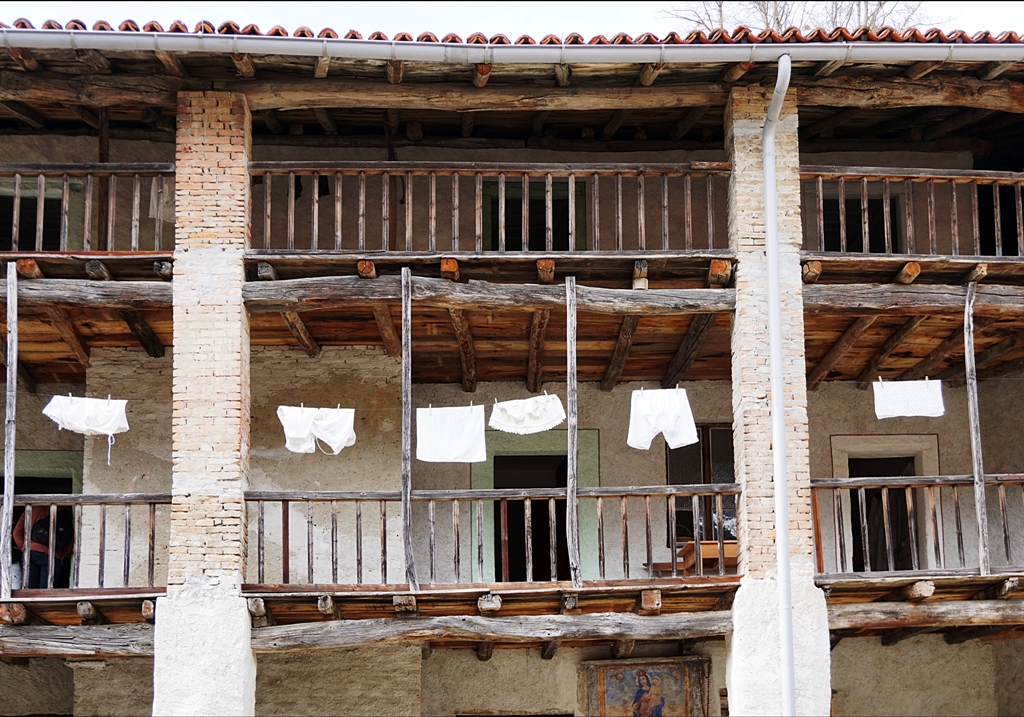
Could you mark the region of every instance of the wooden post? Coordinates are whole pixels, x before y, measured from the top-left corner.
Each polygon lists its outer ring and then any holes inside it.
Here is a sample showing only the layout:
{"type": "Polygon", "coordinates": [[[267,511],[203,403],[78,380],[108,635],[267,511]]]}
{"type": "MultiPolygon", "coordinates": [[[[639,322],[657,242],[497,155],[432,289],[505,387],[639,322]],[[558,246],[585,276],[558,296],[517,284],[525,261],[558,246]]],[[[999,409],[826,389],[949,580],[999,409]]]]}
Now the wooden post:
{"type": "Polygon", "coordinates": [[[411,363],[412,359],[411,348],[411,305],[412,293],[411,272],[408,267],[402,267],[402,505],[402,525],[406,570],[406,578],[411,591],[419,591],[416,575],[412,542],[411,517],[411,363]]]}
{"type": "MultiPolygon", "coordinates": [[[[18,329],[17,274],[15,262],[7,262],[7,343],[6,384],[5,450],[4,459],[4,485],[2,515],[0,520],[0,593],[3,600],[11,598],[12,582],[11,548],[13,529],[13,511],[15,468],[15,445],[18,350],[18,329]]],[[[26,519],[26,524],[32,522],[26,519]]]]}
{"type": "Polygon", "coordinates": [[[975,504],[979,537],[979,565],[981,575],[988,575],[990,571],[987,510],[978,400],[977,376],[973,334],[974,326],[973,311],[977,286],[977,282],[971,282],[968,286],[964,315],[964,340],[966,379],[968,391],[968,408],[975,504]]]}
{"type": "Polygon", "coordinates": [[[566,529],[570,572],[573,586],[577,590],[582,587],[580,564],[579,525],[577,491],[577,465],[578,461],[577,432],[577,368],[576,345],[576,284],[574,276],[567,276],[566,284],[567,336],[566,334],[567,371],[568,435],[566,529]]]}

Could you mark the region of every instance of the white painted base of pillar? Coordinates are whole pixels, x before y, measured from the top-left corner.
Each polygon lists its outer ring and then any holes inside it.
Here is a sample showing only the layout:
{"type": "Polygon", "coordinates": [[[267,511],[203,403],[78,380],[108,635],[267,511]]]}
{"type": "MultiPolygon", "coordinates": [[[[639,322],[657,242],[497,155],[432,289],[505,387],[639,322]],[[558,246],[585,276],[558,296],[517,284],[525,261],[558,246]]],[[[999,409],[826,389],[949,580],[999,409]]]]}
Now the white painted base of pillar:
{"type": "Polygon", "coordinates": [[[255,715],[256,663],[251,648],[251,621],[246,602],[235,589],[224,587],[179,588],[157,602],[155,638],[153,716],[194,715],[255,715]]]}
{"type": "MultiPolygon", "coordinates": [[[[733,633],[728,639],[726,674],[730,714],[743,716],[754,715],[778,715],[782,713],[781,668],[777,582],[774,578],[754,579],[743,577],[733,605],[733,633]]],[[[830,713],[831,689],[829,637],[827,611],[824,593],[814,585],[810,577],[796,574],[792,582],[796,700],[797,715],[826,715],[830,713]]]]}

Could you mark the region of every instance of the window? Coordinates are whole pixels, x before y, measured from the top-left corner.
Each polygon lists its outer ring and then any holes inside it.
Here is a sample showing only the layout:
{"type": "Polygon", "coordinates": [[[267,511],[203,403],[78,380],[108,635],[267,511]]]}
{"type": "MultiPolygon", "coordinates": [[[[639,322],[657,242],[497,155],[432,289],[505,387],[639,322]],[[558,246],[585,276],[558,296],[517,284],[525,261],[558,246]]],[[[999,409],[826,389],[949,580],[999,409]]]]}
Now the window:
{"type": "MultiPolygon", "coordinates": [[[[22,195],[20,204],[18,246],[14,250],[27,251],[35,251],[37,208],[37,196],[26,197],[22,195]]],[[[45,197],[43,211],[42,251],[58,251],[60,242],[61,202],[60,198],[45,197]]],[[[0,194],[0,249],[11,249],[14,206],[14,196],[0,194]]]]}
{"type": "MultiPolygon", "coordinates": [[[[733,455],[733,434],[731,426],[707,425],[698,427],[699,442],[679,448],[666,450],[666,462],[668,485],[711,484],[727,484],[735,482],[733,455]]],[[[693,501],[676,499],[677,540],[691,540],[694,535],[693,501]]],[[[716,501],[709,496],[700,500],[700,524],[702,528],[702,539],[717,539],[716,501]],[[713,531],[709,532],[704,526],[711,526],[713,531]]],[[[723,496],[723,510],[724,540],[736,540],[736,514],[735,495],[723,496]]]]}

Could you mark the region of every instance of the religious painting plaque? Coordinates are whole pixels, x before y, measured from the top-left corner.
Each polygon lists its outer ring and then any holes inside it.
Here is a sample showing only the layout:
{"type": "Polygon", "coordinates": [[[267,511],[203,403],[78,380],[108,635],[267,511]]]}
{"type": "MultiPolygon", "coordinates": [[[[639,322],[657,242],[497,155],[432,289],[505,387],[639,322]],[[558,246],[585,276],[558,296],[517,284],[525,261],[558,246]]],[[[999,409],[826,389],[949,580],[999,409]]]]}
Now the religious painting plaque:
{"type": "Polygon", "coordinates": [[[708,717],[710,709],[710,658],[702,655],[680,657],[582,662],[580,666],[581,688],[585,693],[581,696],[587,715],[598,717],[708,717]]]}

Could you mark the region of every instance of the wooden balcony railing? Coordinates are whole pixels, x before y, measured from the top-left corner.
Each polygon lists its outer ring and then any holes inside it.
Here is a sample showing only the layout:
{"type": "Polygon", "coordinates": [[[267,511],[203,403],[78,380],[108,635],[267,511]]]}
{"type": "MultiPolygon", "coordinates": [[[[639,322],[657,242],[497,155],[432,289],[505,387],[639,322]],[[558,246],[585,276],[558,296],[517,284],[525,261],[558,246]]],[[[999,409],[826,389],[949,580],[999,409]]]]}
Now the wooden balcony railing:
{"type": "MultiPolygon", "coordinates": [[[[21,507],[35,518],[35,524],[47,519],[48,548],[47,583],[39,589],[63,588],[150,587],[166,585],[166,558],[171,496],[167,494],[72,494],[15,495],[14,505],[16,515],[21,507]],[[57,558],[64,546],[58,546],[58,521],[72,526],[72,534],[64,539],[70,541],[70,575],[64,576],[57,558]]],[[[30,551],[25,549],[22,553],[23,590],[29,585],[30,565],[30,551]]],[[[32,543],[33,521],[24,520],[24,546],[32,543]]]]}
{"type": "Polygon", "coordinates": [[[801,166],[804,248],[809,251],[898,255],[924,255],[1012,257],[1024,256],[1024,210],[1021,193],[1024,174],[989,171],[853,167],[801,166]]]}
{"type": "Polygon", "coordinates": [[[174,197],[174,164],[105,163],[101,164],[0,164],[0,251],[161,251],[173,248],[174,197]]]}
{"type": "Polygon", "coordinates": [[[252,227],[253,245],[268,250],[503,252],[510,251],[623,251],[725,249],[727,163],[651,164],[527,164],[394,162],[254,162],[249,165],[253,180],[252,227]]]}
{"type": "Polygon", "coordinates": [[[814,529],[819,574],[904,575],[914,573],[979,573],[981,547],[988,553],[992,573],[1020,572],[1024,562],[1024,475],[985,475],[985,508],[979,518],[972,476],[853,478],[812,480],[815,514],[814,529]],[[979,522],[989,528],[979,530],[979,522]]]}
{"type": "MultiPolygon", "coordinates": [[[[497,489],[412,491],[412,528],[415,559],[420,582],[438,585],[509,583],[553,583],[569,580],[566,526],[566,489],[497,489]]],[[[382,585],[405,582],[404,543],[401,529],[400,492],[250,492],[246,494],[251,535],[255,535],[256,561],[250,560],[250,582],[261,584],[319,584],[382,585]]],[[[579,535],[585,580],[650,580],[657,577],[704,576],[706,562],[721,576],[735,561],[734,545],[736,484],[579,489],[579,535]],[[687,524],[683,531],[676,521],[680,514],[687,524]],[[641,525],[631,531],[630,520],[641,525]]]]}

